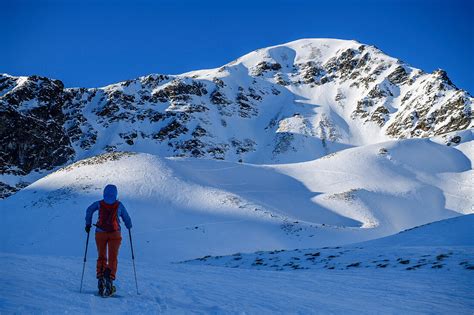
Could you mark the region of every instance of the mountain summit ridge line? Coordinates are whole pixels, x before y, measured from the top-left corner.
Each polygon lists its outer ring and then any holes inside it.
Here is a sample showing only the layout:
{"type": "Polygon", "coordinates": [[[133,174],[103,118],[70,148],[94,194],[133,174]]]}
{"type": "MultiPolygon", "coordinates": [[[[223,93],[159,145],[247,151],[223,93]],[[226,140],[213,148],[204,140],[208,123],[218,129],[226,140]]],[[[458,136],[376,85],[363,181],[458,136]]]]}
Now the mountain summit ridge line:
{"type": "Polygon", "coordinates": [[[263,48],[249,53],[219,68],[193,71],[178,75],[152,74],[98,88],[65,88],[61,81],[37,76],[15,77],[6,74],[0,75],[0,148],[0,187],[6,196],[56,168],[95,155],[112,151],[136,151],[168,156],[195,157],[263,164],[309,161],[351,147],[365,145],[395,139],[429,137],[472,128],[472,96],[454,85],[443,70],[426,73],[384,53],[375,47],[350,40],[326,39],[301,39],[284,44],[263,48]]]}

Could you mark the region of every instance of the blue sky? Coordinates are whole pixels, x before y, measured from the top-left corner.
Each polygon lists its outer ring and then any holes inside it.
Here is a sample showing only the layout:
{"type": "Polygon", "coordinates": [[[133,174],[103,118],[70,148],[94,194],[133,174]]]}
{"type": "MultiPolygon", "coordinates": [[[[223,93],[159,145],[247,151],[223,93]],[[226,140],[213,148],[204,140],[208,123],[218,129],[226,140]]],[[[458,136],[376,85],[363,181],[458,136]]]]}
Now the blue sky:
{"type": "Polygon", "coordinates": [[[119,1],[42,1],[0,0],[0,23],[2,31],[2,43],[0,51],[0,71],[16,75],[28,75],[37,74],[62,80],[66,86],[97,87],[151,73],[175,74],[197,69],[218,67],[252,50],[301,38],[320,37],[354,39],[363,43],[375,45],[385,52],[427,72],[440,68],[445,69],[456,85],[474,94],[474,21],[474,0],[436,0],[322,1],[256,1],[119,1]]]}

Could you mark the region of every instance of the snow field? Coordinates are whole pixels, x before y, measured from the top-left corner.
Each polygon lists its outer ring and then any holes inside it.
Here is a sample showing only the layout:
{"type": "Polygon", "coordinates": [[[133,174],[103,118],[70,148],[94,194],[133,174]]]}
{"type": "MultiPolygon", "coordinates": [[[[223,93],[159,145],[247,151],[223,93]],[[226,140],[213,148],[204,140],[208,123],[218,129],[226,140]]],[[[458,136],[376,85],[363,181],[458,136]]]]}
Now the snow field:
{"type": "Polygon", "coordinates": [[[465,192],[469,192],[471,161],[464,153],[466,147],[449,147],[427,139],[400,140],[346,150],[311,162],[279,165],[257,165],[197,159],[161,158],[150,154],[120,153],[108,154],[79,162],[40,179],[14,196],[0,202],[2,210],[0,251],[27,254],[80,256],[82,249],[82,234],[85,209],[90,203],[101,198],[102,190],[107,183],[115,183],[119,189],[119,197],[131,214],[134,225],[133,231],[137,239],[136,252],[150,261],[176,261],[211,255],[219,255],[266,250],[322,247],[343,245],[386,236],[415,226],[472,212],[472,194],[461,194],[456,203],[448,202],[444,192],[448,191],[447,197],[460,186],[465,186],[465,192]]]}
{"type": "Polygon", "coordinates": [[[42,178],[13,196],[0,202],[0,309],[1,313],[220,313],[444,313],[471,314],[474,306],[471,289],[474,284],[472,193],[472,140],[453,146],[446,146],[440,138],[393,141],[349,149],[310,162],[275,165],[259,165],[197,159],[165,158],[143,153],[112,153],[80,161],[42,178]],[[137,261],[137,271],[141,295],[136,296],[128,237],[125,230],[119,256],[118,287],[119,298],[105,300],[94,296],[97,282],[94,278],[95,244],[91,238],[83,294],[78,294],[85,238],[84,227],[85,208],[100,197],[106,183],[115,183],[119,189],[119,198],[129,210],[134,226],[132,230],[137,261]]]}
{"type": "Polygon", "coordinates": [[[361,243],[343,246],[307,249],[264,251],[248,254],[237,253],[230,256],[207,256],[193,260],[182,262],[186,264],[219,266],[233,268],[238,268],[281,271],[296,270],[311,270],[326,269],[331,270],[366,269],[383,269],[413,271],[423,269],[441,269],[445,272],[463,273],[474,282],[474,229],[474,214],[449,219],[435,222],[401,232],[391,236],[361,243]]]}
{"type": "Polygon", "coordinates": [[[121,259],[116,283],[120,297],[105,299],[95,296],[96,284],[92,259],[87,264],[83,292],[79,293],[82,258],[31,256],[0,254],[0,261],[3,267],[0,271],[0,307],[2,314],[21,313],[114,314],[148,314],[153,313],[176,314],[221,314],[330,313],[367,314],[392,313],[471,314],[474,307],[474,300],[470,293],[474,282],[467,272],[448,272],[438,269],[407,271],[380,269],[281,271],[252,270],[170,264],[164,265],[139,262],[137,267],[140,295],[136,295],[133,274],[130,259],[121,259]]]}

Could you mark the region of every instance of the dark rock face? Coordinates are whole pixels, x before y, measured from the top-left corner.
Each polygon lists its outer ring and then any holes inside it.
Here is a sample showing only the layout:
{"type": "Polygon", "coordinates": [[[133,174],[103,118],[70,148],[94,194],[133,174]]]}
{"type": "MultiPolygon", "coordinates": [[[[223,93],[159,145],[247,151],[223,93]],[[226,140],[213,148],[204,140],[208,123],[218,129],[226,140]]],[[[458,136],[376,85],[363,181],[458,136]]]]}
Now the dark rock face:
{"type": "MultiPolygon", "coordinates": [[[[466,129],[472,124],[472,110],[470,100],[459,91],[453,97],[434,110],[428,106],[421,106],[417,97],[412,97],[405,108],[397,114],[393,122],[387,127],[387,134],[394,137],[406,138],[409,137],[424,137],[443,134],[454,131],[466,129]]],[[[428,98],[429,102],[436,102],[436,93],[433,97],[428,98]]],[[[428,84],[427,89],[432,88],[428,84]]]]}
{"type": "Polygon", "coordinates": [[[153,135],[153,138],[162,141],[166,139],[171,139],[176,138],[180,135],[185,133],[188,132],[188,128],[183,125],[179,120],[180,119],[174,119],[157,133],[153,135]]]}
{"type": "Polygon", "coordinates": [[[0,183],[0,199],[2,199],[7,198],[28,185],[28,183],[25,183],[21,182],[14,186],[11,186],[5,183],[1,182],[0,183]]]}
{"type": "Polygon", "coordinates": [[[88,90],[86,89],[71,89],[64,91],[64,98],[63,111],[65,119],[64,127],[67,135],[72,143],[76,143],[78,148],[85,150],[90,149],[95,143],[97,139],[97,132],[88,121],[85,117],[81,109],[84,106],[93,101],[98,93],[95,89],[88,90]]]}
{"type": "Polygon", "coordinates": [[[64,119],[59,115],[47,121],[35,119],[34,116],[21,115],[17,112],[9,110],[0,112],[0,137],[1,141],[0,170],[7,173],[9,167],[18,167],[22,172],[27,173],[35,169],[51,169],[52,167],[62,165],[72,157],[74,153],[69,140],[64,131],[62,125],[57,123],[64,119]]]}
{"type": "Polygon", "coordinates": [[[434,70],[433,74],[438,77],[445,83],[450,86],[454,86],[454,85],[447,75],[446,71],[442,70],[443,69],[439,69],[435,71],[434,70]]]}
{"type": "Polygon", "coordinates": [[[326,73],[325,69],[319,66],[314,62],[307,62],[307,63],[300,65],[301,73],[302,71],[303,81],[306,84],[316,83],[314,84],[323,84],[328,81],[327,77],[323,77],[326,73]]]}
{"type": "Polygon", "coordinates": [[[10,91],[0,98],[0,174],[14,172],[25,175],[35,169],[49,169],[63,164],[73,157],[74,151],[63,127],[65,117],[62,111],[62,106],[64,101],[63,84],[59,81],[34,76],[27,79],[25,83],[10,91]]]}
{"type": "Polygon", "coordinates": [[[404,67],[402,66],[398,66],[388,77],[388,79],[391,83],[396,84],[401,84],[405,83],[408,79],[408,74],[404,67]]]}
{"type": "Polygon", "coordinates": [[[0,76],[0,95],[4,95],[5,94],[9,91],[16,85],[16,81],[13,77],[5,76],[0,76]]]}
{"type": "Polygon", "coordinates": [[[226,105],[232,103],[218,90],[220,89],[217,89],[211,93],[210,98],[211,102],[216,105],[226,105]]]}
{"type": "Polygon", "coordinates": [[[384,125],[388,118],[389,110],[383,106],[379,106],[373,113],[370,119],[375,122],[381,127],[384,125]]]}
{"type": "Polygon", "coordinates": [[[343,79],[347,78],[357,68],[364,66],[364,62],[360,62],[365,59],[360,59],[360,52],[352,49],[347,49],[338,56],[331,58],[324,66],[328,73],[336,74],[343,79]]]}
{"type": "Polygon", "coordinates": [[[252,116],[256,116],[257,114],[257,109],[253,107],[249,99],[245,93],[244,95],[243,89],[237,94],[236,101],[236,102],[239,106],[239,115],[244,118],[249,118],[252,116]]]}
{"type": "Polygon", "coordinates": [[[186,101],[190,100],[190,95],[202,96],[208,93],[203,84],[202,83],[193,81],[193,82],[189,84],[180,80],[174,80],[171,84],[160,90],[155,94],[159,101],[163,103],[169,101],[186,101]]]}
{"type": "Polygon", "coordinates": [[[271,71],[277,71],[281,69],[281,64],[277,63],[272,63],[263,61],[259,63],[255,66],[254,73],[256,76],[260,76],[262,75],[266,72],[271,71]]]}

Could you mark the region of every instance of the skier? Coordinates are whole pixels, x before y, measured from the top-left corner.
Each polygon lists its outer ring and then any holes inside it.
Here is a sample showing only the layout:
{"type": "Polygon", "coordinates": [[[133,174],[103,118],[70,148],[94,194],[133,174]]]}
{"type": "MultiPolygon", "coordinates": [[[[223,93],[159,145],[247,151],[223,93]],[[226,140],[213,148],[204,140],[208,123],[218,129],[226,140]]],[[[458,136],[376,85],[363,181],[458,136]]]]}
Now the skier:
{"type": "Polygon", "coordinates": [[[94,202],[87,208],[85,220],[86,222],[85,230],[88,234],[90,232],[93,213],[98,210],[99,211],[97,224],[95,224],[96,228],[95,238],[98,252],[98,257],[97,261],[96,274],[98,281],[98,290],[100,296],[111,296],[115,291],[115,286],[113,286],[117,270],[117,257],[122,238],[121,236],[120,221],[119,217],[122,218],[127,229],[132,229],[132,223],[130,217],[122,203],[117,200],[117,186],[108,184],[104,189],[103,194],[103,200],[94,202]]]}

